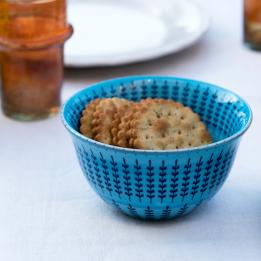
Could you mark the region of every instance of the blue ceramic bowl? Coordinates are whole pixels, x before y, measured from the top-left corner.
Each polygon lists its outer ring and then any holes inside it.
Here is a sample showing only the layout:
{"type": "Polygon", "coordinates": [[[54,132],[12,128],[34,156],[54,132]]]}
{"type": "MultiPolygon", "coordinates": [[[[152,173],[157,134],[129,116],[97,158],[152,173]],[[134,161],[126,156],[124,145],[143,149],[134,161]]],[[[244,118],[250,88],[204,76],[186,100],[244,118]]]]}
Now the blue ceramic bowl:
{"type": "Polygon", "coordinates": [[[64,124],[71,135],[82,170],[90,185],[104,201],[131,216],[147,219],[162,219],[171,218],[189,213],[203,202],[213,197],[225,182],[233,164],[241,137],[250,125],[252,117],[251,110],[244,100],[235,94],[222,88],[206,83],[192,80],[169,77],[140,76],[142,77],[130,77],[111,80],[95,84],[79,92],[68,100],[63,109],[62,116],[64,124]],[[115,96],[129,99],[135,101],[148,97],[172,99],[180,102],[190,107],[201,116],[202,121],[206,124],[214,139],[214,143],[201,147],[177,150],[159,151],[138,150],[121,148],[100,143],[85,137],[79,133],[79,122],[82,110],[90,101],[99,97],[115,97],[115,96]]]}

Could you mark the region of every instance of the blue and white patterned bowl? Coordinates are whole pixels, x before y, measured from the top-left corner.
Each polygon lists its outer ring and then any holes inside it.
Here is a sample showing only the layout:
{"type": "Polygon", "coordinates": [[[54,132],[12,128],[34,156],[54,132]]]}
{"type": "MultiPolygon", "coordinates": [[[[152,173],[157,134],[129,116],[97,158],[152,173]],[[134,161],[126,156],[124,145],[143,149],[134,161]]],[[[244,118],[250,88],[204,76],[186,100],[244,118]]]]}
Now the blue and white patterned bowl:
{"type": "Polygon", "coordinates": [[[224,183],[233,164],[241,137],[250,125],[252,118],[251,110],[244,100],[228,90],[210,84],[192,80],[169,77],[140,76],[142,77],[130,77],[111,80],[95,84],[81,91],[69,99],[63,109],[62,115],[63,121],[73,140],[82,170],[90,185],[104,201],[131,216],[147,219],[162,219],[171,218],[189,213],[203,202],[212,198],[224,183]],[[79,133],[79,120],[83,109],[90,101],[99,97],[115,97],[113,96],[125,98],[135,101],[148,97],[173,99],[193,108],[193,110],[199,114],[211,133],[214,140],[212,144],[196,148],[164,151],[150,151],[120,148],[100,143],[85,137],[79,133]]]}

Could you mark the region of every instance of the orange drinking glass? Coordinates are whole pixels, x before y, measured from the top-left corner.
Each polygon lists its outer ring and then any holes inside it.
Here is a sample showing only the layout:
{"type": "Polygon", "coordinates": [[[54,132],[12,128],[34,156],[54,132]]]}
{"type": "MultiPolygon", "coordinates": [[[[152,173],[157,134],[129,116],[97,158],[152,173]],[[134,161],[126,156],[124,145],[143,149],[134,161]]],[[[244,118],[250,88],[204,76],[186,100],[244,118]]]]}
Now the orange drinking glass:
{"type": "Polygon", "coordinates": [[[252,49],[261,50],[261,0],[244,0],[244,40],[247,45],[252,49]]]}
{"type": "Polygon", "coordinates": [[[4,113],[10,117],[22,120],[31,120],[49,117],[49,116],[58,112],[60,104],[60,96],[63,79],[63,50],[64,42],[72,35],[72,27],[67,23],[66,16],[66,0],[0,0],[0,54],[2,86],[2,108],[4,113]]]}

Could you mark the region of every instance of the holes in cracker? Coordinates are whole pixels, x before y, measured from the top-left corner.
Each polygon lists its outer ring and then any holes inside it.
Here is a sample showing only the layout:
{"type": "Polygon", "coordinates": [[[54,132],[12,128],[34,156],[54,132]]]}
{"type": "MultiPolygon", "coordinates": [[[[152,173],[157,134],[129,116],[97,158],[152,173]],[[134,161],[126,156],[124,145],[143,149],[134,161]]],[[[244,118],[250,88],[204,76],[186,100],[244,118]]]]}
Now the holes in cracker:
{"type": "Polygon", "coordinates": [[[188,144],[189,147],[192,147],[196,144],[192,141],[190,141],[188,144]]]}
{"type": "Polygon", "coordinates": [[[155,110],[154,111],[154,112],[156,116],[158,119],[162,117],[162,113],[155,110]]]}

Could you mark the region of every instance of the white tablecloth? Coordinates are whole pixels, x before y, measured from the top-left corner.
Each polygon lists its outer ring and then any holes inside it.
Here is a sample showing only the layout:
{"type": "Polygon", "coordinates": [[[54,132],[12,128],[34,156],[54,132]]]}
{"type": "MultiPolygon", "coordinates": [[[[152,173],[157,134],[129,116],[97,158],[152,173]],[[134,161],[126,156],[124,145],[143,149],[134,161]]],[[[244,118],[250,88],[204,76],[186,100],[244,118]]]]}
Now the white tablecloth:
{"type": "Polygon", "coordinates": [[[212,82],[231,89],[241,95],[251,104],[254,114],[254,121],[250,130],[244,137],[233,169],[224,187],[210,202],[200,207],[192,214],[176,220],[165,222],[144,222],[132,219],[107,206],[92,191],[81,173],[70,138],[61,123],[59,116],[48,120],[31,123],[20,123],[0,115],[0,261],[68,261],[77,260],[118,261],[178,260],[182,261],[260,260],[261,256],[261,166],[260,162],[261,148],[260,138],[261,128],[261,53],[248,50],[241,44],[241,1],[235,0],[200,0],[213,17],[210,30],[197,45],[181,53],[147,63],[115,68],[71,70],[67,70],[63,92],[64,100],[87,84],[109,78],[127,75],[149,74],[182,76],[212,82]]]}

